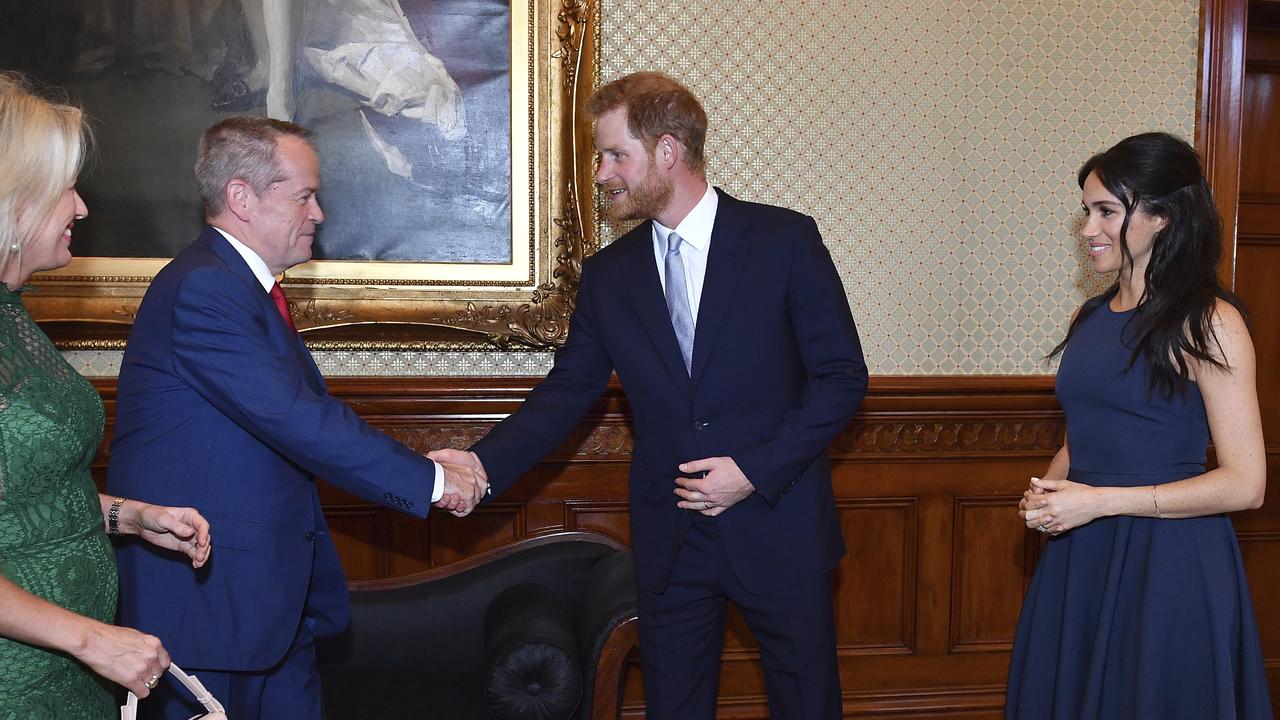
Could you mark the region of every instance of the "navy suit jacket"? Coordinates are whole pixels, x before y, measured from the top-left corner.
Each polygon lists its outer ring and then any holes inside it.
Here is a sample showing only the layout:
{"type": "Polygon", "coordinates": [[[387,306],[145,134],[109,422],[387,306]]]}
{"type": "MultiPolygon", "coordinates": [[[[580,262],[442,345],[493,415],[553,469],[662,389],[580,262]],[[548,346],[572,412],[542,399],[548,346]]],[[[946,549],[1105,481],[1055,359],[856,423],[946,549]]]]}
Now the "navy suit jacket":
{"type": "Polygon", "coordinates": [[[121,623],[158,636],[179,665],[216,670],[263,670],[276,664],[284,655],[305,615],[316,636],[340,632],[348,618],[345,578],[322,512],[314,480],[318,476],[360,497],[422,517],[428,513],[435,472],[433,463],[364,423],[346,404],[330,396],[313,360],[240,255],[213,228],[209,228],[156,276],[139,308],[120,371],[107,489],[111,493],[163,505],[194,506],[210,521],[213,550],[209,564],[195,572],[184,557],[133,539],[118,546],[121,623]]]}
{"type": "Polygon", "coordinates": [[[715,456],[731,456],[757,491],[716,518],[734,572],[746,588],[755,592],[772,590],[831,569],[844,552],[825,449],[852,416],[865,394],[868,374],[842,283],[812,218],[782,208],[739,201],[720,191],[696,328],[691,374],[686,371],[669,317],[655,261],[651,223],[646,222],[585,261],[569,334],[547,378],[531,392],[522,406],[474,447],[498,493],[546,454],[560,445],[617,371],[634,416],[634,451],[630,471],[631,535],[639,586],[661,592],[692,513],[676,508],[675,482],[680,462],[715,456]]]}

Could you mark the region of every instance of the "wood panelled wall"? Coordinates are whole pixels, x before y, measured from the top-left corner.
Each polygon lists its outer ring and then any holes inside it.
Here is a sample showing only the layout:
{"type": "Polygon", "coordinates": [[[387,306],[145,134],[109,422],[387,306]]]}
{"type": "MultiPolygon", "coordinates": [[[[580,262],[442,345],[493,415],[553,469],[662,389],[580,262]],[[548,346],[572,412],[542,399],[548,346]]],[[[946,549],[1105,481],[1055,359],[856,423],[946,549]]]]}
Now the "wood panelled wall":
{"type": "MultiPolygon", "coordinates": [[[[863,409],[832,446],[833,482],[849,552],[838,568],[836,588],[837,628],[846,717],[1000,718],[1008,656],[1022,597],[1038,555],[1041,537],[1024,529],[1014,510],[1030,475],[1039,475],[1063,438],[1063,421],[1052,392],[1052,378],[879,378],[874,378],[863,409]]],[[[631,445],[626,396],[614,384],[563,448],[508,493],[462,520],[440,512],[423,522],[378,508],[325,486],[321,494],[351,580],[399,576],[449,564],[524,537],[560,530],[593,530],[628,541],[626,477],[631,445]]],[[[334,379],[330,388],[372,423],[418,450],[467,446],[518,405],[535,380],[523,379],[334,379]]],[[[1276,446],[1270,445],[1272,500],[1262,509],[1236,518],[1272,671],[1273,697],[1280,697],[1280,543],[1280,490],[1276,485],[1276,446]]],[[[730,616],[722,674],[721,718],[767,718],[762,676],[750,636],[739,616],[730,616]]],[[[642,687],[637,664],[631,663],[626,679],[624,717],[643,718],[642,687]]],[[[98,381],[112,417],[114,382],[98,381]]]]}
{"type": "Polygon", "coordinates": [[[1280,442],[1280,294],[1275,283],[1280,274],[1280,2],[1252,2],[1249,6],[1243,97],[1243,126],[1241,136],[1240,188],[1236,267],[1236,287],[1252,312],[1252,331],[1259,367],[1258,380],[1265,435],[1272,446],[1280,442]]]}
{"type": "Polygon", "coordinates": [[[1257,358],[1259,395],[1268,458],[1269,490],[1267,503],[1260,513],[1247,513],[1236,521],[1268,660],[1273,706],[1280,708],[1276,679],[1280,666],[1277,654],[1280,649],[1280,533],[1273,522],[1280,499],[1274,483],[1280,470],[1280,331],[1280,296],[1275,279],[1280,278],[1280,2],[1252,1],[1248,5],[1242,108],[1238,225],[1236,248],[1236,288],[1251,310],[1251,330],[1257,358]]]}

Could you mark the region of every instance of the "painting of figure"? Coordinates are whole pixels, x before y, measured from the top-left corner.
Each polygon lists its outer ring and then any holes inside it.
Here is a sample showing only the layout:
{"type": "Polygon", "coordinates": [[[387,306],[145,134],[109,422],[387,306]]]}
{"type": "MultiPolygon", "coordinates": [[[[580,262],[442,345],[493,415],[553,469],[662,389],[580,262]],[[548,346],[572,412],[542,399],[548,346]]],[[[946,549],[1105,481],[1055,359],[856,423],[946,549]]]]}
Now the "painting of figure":
{"type": "Polygon", "coordinates": [[[80,178],[80,192],[95,209],[93,222],[77,229],[73,249],[76,256],[166,258],[174,254],[199,233],[202,216],[191,170],[200,131],[228,114],[251,113],[292,120],[313,130],[322,162],[320,199],[327,217],[314,245],[316,260],[505,264],[512,260],[511,173],[511,5],[503,0],[51,0],[39,3],[5,1],[0,39],[0,68],[17,69],[61,89],[90,115],[96,142],[96,163],[80,178]]]}

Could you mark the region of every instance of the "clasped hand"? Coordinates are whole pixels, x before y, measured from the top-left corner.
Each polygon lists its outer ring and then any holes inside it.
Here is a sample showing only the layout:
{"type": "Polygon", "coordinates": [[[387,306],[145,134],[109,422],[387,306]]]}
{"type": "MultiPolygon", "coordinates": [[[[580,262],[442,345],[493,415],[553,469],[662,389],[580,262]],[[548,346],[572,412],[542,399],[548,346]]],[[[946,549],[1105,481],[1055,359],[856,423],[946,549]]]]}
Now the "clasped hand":
{"type": "Polygon", "coordinates": [[[682,463],[678,468],[683,474],[705,473],[701,478],[676,477],[677,486],[673,492],[682,499],[677,503],[678,508],[697,511],[706,516],[715,517],[750,495],[756,489],[731,457],[714,457],[682,463]]]}
{"type": "Polygon", "coordinates": [[[444,492],[440,500],[434,503],[436,507],[447,510],[456,517],[463,517],[469,514],[488,492],[488,479],[480,459],[474,452],[451,449],[442,449],[428,453],[428,458],[442,465],[445,475],[444,492]]]}
{"type": "Polygon", "coordinates": [[[1019,514],[1028,528],[1055,535],[1086,524],[1102,516],[1101,508],[1101,492],[1099,488],[1067,480],[1044,479],[1033,477],[1019,504],[1019,514]]]}

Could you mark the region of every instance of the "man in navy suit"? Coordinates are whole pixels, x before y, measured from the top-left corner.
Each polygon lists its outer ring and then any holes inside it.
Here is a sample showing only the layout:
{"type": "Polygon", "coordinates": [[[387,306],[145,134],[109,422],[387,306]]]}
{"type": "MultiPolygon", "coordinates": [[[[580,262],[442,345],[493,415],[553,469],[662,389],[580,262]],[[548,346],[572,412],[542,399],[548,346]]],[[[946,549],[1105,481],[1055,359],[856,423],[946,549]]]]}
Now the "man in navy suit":
{"type": "MultiPolygon", "coordinates": [[[[273,276],[309,259],[316,226],[324,219],[316,197],[319,185],[318,159],[304,127],[264,118],[233,117],[214,125],[203,135],[195,168],[209,227],[155,277],[139,309],[120,371],[107,489],[114,494],[155,502],[171,500],[196,507],[209,519],[218,549],[201,572],[176,571],[164,552],[136,542],[118,550],[121,623],[161,637],[175,662],[196,674],[236,720],[323,717],[313,638],[341,632],[348,618],[345,578],[320,505],[314,480],[317,476],[363,498],[424,518],[433,501],[459,515],[470,511],[486,488],[472,470],[432,462],[363,423],[348,406],[329,395],[321,375],[294,328],[285,298],[273,276]]],[[[187,718],[201,709],[176,683],[167,680],[141,707],[141,717],[187,718]]]]}
{"type": "Polygon", "coordinates": [[[867,373],[844,288],[812,218],[782,208],[743,202],[708,186],[704,173],[705,113],[689,90],[660,73],[634,73],[601,87],[589,101],[600,162],[596,182],[609,197],[613,221],[642,220],[639,226],[585,261],[569,334],[548,376],[516,411],[469,451],[436,451],[430,457],[470,465],[501,491],[563,441],[617,371],[633,411],[635,441],[630,473],[631,534],[639,593],[639,633],[649,719],[676,720],[714,717],[727,600],[738,606],[759,643],[773,720],[840,718],[841,694],[835,651],[831,572],[844,551],[825,449],[850,418],[866,393],[867,373]]]}

